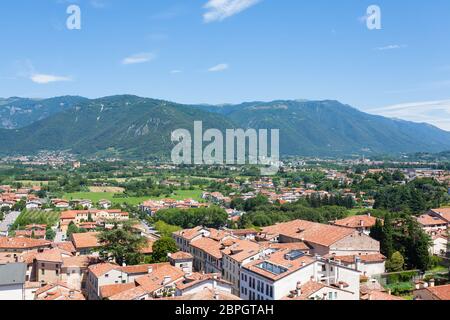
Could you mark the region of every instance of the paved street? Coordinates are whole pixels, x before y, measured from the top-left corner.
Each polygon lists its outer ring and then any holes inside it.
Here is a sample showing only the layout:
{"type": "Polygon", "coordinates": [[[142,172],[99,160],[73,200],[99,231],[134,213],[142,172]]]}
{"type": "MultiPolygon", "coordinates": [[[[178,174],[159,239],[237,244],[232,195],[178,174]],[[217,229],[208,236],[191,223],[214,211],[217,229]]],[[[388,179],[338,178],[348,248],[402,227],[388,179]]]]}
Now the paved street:
{"type": "Polygon", "coordinates": [[[6,236],[10,225],[11,225],[15,222],[17,218],[20,214],[20,212],[14,211],[6,215],[4,220],[0,223],[0,235],[6,236]]]}

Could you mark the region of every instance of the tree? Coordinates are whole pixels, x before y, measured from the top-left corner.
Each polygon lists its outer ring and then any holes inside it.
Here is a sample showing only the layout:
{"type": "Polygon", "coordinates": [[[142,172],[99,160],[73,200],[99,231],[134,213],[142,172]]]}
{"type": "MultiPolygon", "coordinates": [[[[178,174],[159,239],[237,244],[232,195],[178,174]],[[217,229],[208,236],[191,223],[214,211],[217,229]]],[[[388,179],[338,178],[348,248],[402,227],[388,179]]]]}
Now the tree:
{"type": "Polygon", "coordinates": [[[47,227],[46,232],[46,236],[45,234],[46,240],[50,240],[53,241],[56,235],[56,233],[51,227],[47,227]]]}
{"type": "Polygon", "coordinates": [[[168,254],[177,252],[179,250],[174,239],[166,236],[156,241],[153,245],[152,262],[154,263],[167,262],[168,260],[168,254]]]}
{"type": "Polygon", "coordinates": [[[74,222],[70,222],[70,223],[67,230],[66,234],[68,238],[70,238],[72,234],[77,233],[79,233],[79,229],[74,222]]]}
{"type": "Polygon", "coordinates": [[[398,272],[403,270],[403,267],[405,263],[404,259],[401,253],[397,251],[395,252],[394,252],[390,259],[387,261],[386,266],[389,271],[394,272],[398,272]]]}
{"type": "Polygon", "coordinates": [[[139,264],[142,260],[142,255],[140,251],[147,243],[146,238],[134,232],[133,226],[129,223],[118,224],[116,221],[112,229],[102,231],[98,236],[99,243],[102,245],[100,252],[101,257],[106,260],[113,259],[118,265],[127,264],[132,265],[139,264]]]}

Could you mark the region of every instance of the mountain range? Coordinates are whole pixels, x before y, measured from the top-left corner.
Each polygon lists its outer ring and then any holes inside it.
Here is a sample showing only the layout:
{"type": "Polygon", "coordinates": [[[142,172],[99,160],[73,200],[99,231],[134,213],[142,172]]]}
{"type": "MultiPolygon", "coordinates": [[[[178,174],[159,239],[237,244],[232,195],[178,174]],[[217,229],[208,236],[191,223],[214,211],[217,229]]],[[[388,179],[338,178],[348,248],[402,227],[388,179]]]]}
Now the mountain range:
{"type": "Polygon", "coordinates": [[[169,156],[173,146],[170,138],[172,131],[181,128],[192,131],[194,121],[203,121],[204,130],[214,128],[222,130],[235,128],[280,129],[280,150],[282,155],[325,156],[392,154],[423,152],[438,152],[450,150],[450,133],[428,124],[411,122],[367,114],[334,100],[318,101],[294,100],[283,100],[268,102],[251,102],[235,105],[187,105],[129,95],[121,95],[95,99],[67,96],[41,100],[18,98],[0,99],[0,154],[29,154],[44,150],[69,150],[73,153],[85,156],[114,156],[137,159],[161,159],[169,156]]]}

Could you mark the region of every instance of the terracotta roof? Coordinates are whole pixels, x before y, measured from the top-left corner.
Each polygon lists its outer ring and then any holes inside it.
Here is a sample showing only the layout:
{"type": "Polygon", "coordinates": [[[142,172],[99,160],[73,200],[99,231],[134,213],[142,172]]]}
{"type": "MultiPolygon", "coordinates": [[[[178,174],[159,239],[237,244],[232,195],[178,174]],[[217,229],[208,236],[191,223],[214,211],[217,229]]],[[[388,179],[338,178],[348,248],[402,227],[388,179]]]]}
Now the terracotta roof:
{"type": "Polygon", "coordinates": [[[120,268],[119,266],[114,264],[108,263],[99,263],[101,264],[97,264],[89,266],[89,271],[94,274],[97,278],[102,276],[112,270],[120,268]]]}
{"type": "Polygon", "coordinates": [[[282,249],[284,250],[279,250],[273,253],[264,259],[257,260],[243,266],[244,268],[274,281],[278,280],[298,270],[315,262],[314,258],[308,255],[301,256],[300,258],[293,260],[286,260],[285,255],[293,251],[289,249],[282,249]],[[269,264],[275,267],[280,267],[285,271],[277,273],[273,273],[266,268],[262,268],[260,264],[269,264]]]}
{"type": "Polygon", "coordinates": [[[85,300],[85,298],[79,290],[75,290],[71,288],[64,282],[57,282],[59,283],[51,284],[47,285],[41,288],[36,291],[35,296],[37,300],[85,300]]]}
{"type": "Polygon", "coordinates": [[[68,255],[72,255],[69,253],[65,252],[58,248],[54,248],[49,250],[44,250],[44,251],[37,254],[35,258],[36,260],[41,261],[51,262],[58,263],[62,263],[63,261],[63,254],[68,255]]]}
{"type": "Polygon", "coordinates": [[[145,254],[151,254],[153,251],[153,245],[155,241],[147,238],[146,241],[147,241],[145,246],[142,249],[141,247],[140,253],[145,254]]]}
{"type": "Polygon", "coordinates": [[[122,284],[118,284],[106,285],[100,287],[100,297],[104,299],[109,298],[113,296],[128,290],[136,287],[135,283],[131,281],[131,283],[122,284]]]}
{"type": "Polygon", "coordinates": [[[141,265],[127,266],[119,267],[119,269],[128,274],[143,274],[141,273],[147,274],[150,266],[151,267],[154,265],[150,264],[145,264],[141,265]]]}
{"type": "Polygon", "coordinates": [[[450,300],[450,284],[446,285],[432,287],[429,287],[424,290],[426,290],[430,291],[433,295],[435,297],[439,299],[440,300],[450,300]]]}
{"type": "Polygon", "coordinates": [[[439,225],[446,226],[447,224],[447,222],[443,219],[438,216],[434,216],[429,214],[425,214],[420,216],[417,218],[418,223],[424,226],[428,226],[439,225]]]}
{"type": "Polygon", "coordinates": [[[338,220],[334,222],[335,225],[344,227],[353,228],[367,227],[368,228],[372,227],[376,224],[377,218],[371,216],[365,215],[356,215],[358,216],[353,216],[338,220]]]}
{"type": "Polygon", "coordinates": [[[74,245],[74,246],[77,250],[81,249],[94,248],[102,247],[98,240],[97,235],[100,233],[94,232],[89,232],[87,233],[80,233],[72,234],[72,241],[74,245]]]}
{"type": "Polygon", "coordinates": [[[63,267],[66,268],[70,267],[87,268],[93,261],[94,260],[90,257],[86,256],[76,256],[72,257],[63,257],[63,267]]]}
{"type": "Polygon", "coordinates": [[[68,241],[64,242],[54,243],[53,246],[56,247],[57,247],[65,251],[74,253],[76,250],[72,242],[68,241]]]}
{"type": "Polygon", "coordinates": [[[380,254],[368,254],[366,255],[361,255],[355,256],[357,255],[339,256],[332,256],[332,257],[335,261],[339,260],[343,263],[347,263],[352,264],[355,262],[355,258],[358,257],[361,259],[361,262],[366,263],[374,263],[383,262],[387,259],[384,255],[380,254]]]}
{"type": "Polygon", "coordinates": [[[171,282],[175,282],[183,278],[184,272],[177,268],[172,266],[168,263],[161,263],[152,265],[153,269],[152,272],[147,275],[140,277],[135,280],[136,283],[141,286],[147,291],[151,293],[159,289],[164,286],[163,282],[166,277],[171,282]]]}
{"type": "Polygon", "coordinates": [[[370,291],[365,294],[365,295],[361,297],[361,300],[382,301],[390,301],[405,300],[405,299],[390,294],[382,291],[370,291]]]}
{"type": "Polygon", "coordinates": [[[221,253],[222,246],[220,242],[212,239],[210,238],[203,237],[203,238],[191,242],[191,246],[200,250],[201,250],[217,259],[221,259],[222,257],[222,251],[221,253]]]}
{"type": "Polygon", "coordinates": [[[132,288],[128,289],[110,297],[109,296],[109,300],[118,300],[127,301],[132,300],[139,299],[142,297],[150,294],[144,287],[139,286],[132,288]]]}
{"type": "Polygon", "coordinates": [[[431,209],[431,211],[439,215],[444,218],[447,222],[450,222],[450,207],[446,207],[448,208],[431,209]]]}
{"type": "Polygon", "coordinates": [[[215,290],[210,288],[205,288],[198,292],[181,296],[165,298],[162,299],[167,300],[172,300],[189,301],[187,300],[196,301],[206,301],[210,300],[215,301],[213,300],[222,301],[234,301],[241,300],[239,297],[227,292],[219,290],[215,290]]]}
{"type": "Polygon", "coordinates": [[[175,234],[187,240],[191,240],[201,234],[200,231],[205,228],[201,227],[196,227],[191,229],[186,229],[178,231],[173,234],[175,234]]]}
{"type": "Polygon", "coordinates": [[[294,221],[278,224],[269,227],[263,228],[263,232],[271,234],[281,234],[293,238],[325,246],[329,246],[342,239],[355,233],[353,229],[323,224],[300,220],[296,220],[294,221]]]}
{"type": "Polygon", "coordinates": [[[45,247],[49,247],[51,244],[51,242],[46,240],[35,239],[25,238],[4,238],[0,237],[0,249],[29,249],[45,247]]]}
{"type": "Polygon", "coordinates": [[[227,248],[221,251],[223,254],[228,256],[232,259],[238,262],[242,262],[247,259],[260,253],[261,246],[259,244],[252,241],[246,240],[235,239],[233,244],[227,248]]]}
{"type": "Polygon", "coordinates": [[[219,283],[225,284],[230,286],[231,288],[231,283],[222,279],[220,274],[209,274],[193,273],[189,275],[185,275],[184,279],[181,280],[176,283],[177,290],[178,289],[182,291],[185,290],[194,286],[201,285],[201,284],[209,281],[214,280],[219,283]]]}
{"type": "Polygon", "coordinates": [[[189,253],[187,253],[185,252],[180,251],[175,253],[170,254],[170,258],[174,260],[184,260],[193,259],[193,256],[189,253]]]}

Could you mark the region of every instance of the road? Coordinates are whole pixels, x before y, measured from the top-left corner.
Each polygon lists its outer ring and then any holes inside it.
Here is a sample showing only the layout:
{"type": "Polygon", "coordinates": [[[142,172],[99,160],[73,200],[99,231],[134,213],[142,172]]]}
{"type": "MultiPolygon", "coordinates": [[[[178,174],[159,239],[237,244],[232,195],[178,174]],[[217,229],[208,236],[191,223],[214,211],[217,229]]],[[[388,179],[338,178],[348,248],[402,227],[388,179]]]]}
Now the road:
{"type": "Polygon", "coordinates": [[[5,218],[0,224],[0,235],[7,236],[7,233],[10,226],[11,225],[14,223],[20,214],[20,212],[14,211],[11,212],[7,214],[6,214],[5,218]]]}

